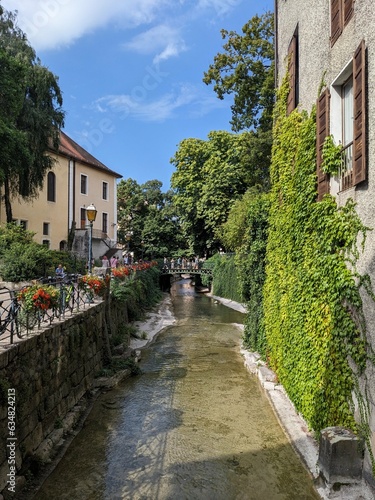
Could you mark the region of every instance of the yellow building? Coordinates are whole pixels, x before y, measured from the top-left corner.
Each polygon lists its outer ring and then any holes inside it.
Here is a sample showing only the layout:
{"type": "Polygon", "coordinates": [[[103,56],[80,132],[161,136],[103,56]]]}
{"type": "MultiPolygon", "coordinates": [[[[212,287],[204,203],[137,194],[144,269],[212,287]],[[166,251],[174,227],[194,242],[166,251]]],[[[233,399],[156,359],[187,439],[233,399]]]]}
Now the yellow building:
{"type": "MultiPolygon", "coordinates": [[[[97,210],[96,220],[93,224],[93,257],[98,258],[108,252],[113,253],[117,247],[117,180],[122,176],[111,170],[76,143],[61,131],[59,151],[50,153],[56,160],[54,167],[47,173],[43,188],[40,192],[39,197],[28,202],[12,199],[13,220],[27,229],[35,233],[35,241],[56,250],[66,250],[68,246],[68,241],[72,241],[72,251],[82,257],[87,256],[88,236],[89,225],[86,215],[86,208],[93,203],[97,210]]],[[[0,204],[0,224],[6,224],[6,216],[4,202],[0,204]]]]}

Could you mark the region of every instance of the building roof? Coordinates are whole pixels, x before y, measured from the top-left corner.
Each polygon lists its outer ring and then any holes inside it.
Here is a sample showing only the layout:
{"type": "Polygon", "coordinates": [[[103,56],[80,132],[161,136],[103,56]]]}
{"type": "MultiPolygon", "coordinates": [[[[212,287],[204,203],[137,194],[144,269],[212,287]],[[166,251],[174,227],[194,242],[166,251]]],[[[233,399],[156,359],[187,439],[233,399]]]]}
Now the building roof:
{"type": "Polygon", "coordinates": [[[102,170],[118,178],[122,178],[122,175],[117,173],[110,169],[98,160],[78,144],[62,131],[60,131],[60,135],[59,154],[86,164],[91,167],[102,170]]]}

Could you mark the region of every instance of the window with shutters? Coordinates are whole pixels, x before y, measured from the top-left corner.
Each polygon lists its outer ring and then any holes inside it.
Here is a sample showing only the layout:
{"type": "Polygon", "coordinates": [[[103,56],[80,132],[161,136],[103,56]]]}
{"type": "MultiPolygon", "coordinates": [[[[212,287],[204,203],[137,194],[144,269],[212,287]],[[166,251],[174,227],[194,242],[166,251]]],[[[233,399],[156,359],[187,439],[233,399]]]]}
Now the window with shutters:
{"type": "Polygon", "coordinates": [[[289,114],[297,107],[299,98],[299,90],[298,49],[298,26],[295,32],[289,45],[288,52],[288,64],[289,86],[289,92],[287,102],[287,114],[289,114]]]}
{"type": "Polygon", "coordinates": [[[331,0],[330,5],[331,34],[331,45],[332,47],[341,34],[344,28],[348,23],[352,17],[354,12],[354,0],[331,0]]]}
{"type": "Polygon", "coordinates": [[[364,40],[356,50],[352,60],[341,72],[331,85],[330,94],[327,89],[320,97],[317,104],[317,165],[318,187],[318,201],[324,193],[328,187],[323,183],[327,181],[321,169],[321,157],[320,152],[326,136],[332,134],[336,144],[341,144],[343,148],[341,169],[337,178],[331,179],[330,191],[333,195],[357,185],[366,179],[366,109],[365,90],[366,86],[365,77],[365,60],[366,50],[364,40]],[[326,122],[327,110],[330,117],[329,123],[326,122]]]}

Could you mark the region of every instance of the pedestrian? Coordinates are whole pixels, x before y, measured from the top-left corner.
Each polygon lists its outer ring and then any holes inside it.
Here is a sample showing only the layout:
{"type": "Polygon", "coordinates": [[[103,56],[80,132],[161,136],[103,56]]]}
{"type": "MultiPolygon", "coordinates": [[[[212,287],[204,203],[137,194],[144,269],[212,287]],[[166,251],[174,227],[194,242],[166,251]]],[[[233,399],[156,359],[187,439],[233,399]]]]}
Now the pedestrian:
{"type": "Polygon", "coordinates": [[[117,266],[118,261],[116,255],[113,255],[110,260],[110,265],[112,269],[116,268],[117,266]]]}
{"type": "Polygon", "coordinates": [[[56,277],[56,278],[61,279],[63,279],[65,276],[65,271],[61,263],[60,263],[56,269],[55,271],[56,277]]]}
{"type": "Polygon", "coordinates": [[[109,268],[110,264],[106,255],[105,254],[102,258],[102,267],[105,268],[109,268]]]}

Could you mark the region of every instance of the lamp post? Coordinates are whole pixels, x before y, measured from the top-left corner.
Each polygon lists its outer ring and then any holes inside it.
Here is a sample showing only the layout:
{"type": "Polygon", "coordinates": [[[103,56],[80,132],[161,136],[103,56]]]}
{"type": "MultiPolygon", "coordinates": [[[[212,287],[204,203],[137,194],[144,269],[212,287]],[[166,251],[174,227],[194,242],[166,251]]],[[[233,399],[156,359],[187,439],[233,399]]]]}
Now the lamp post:
{"type": "Polygon", "coordinates": [[[89,240],[89,254],[88,267],[88,271],[91,275],[92,267],[92,240],[93,224],[96,218],[97,212],[96,207],[92,204],[86,208],[86,214],[90,225],[89,240]]]}

